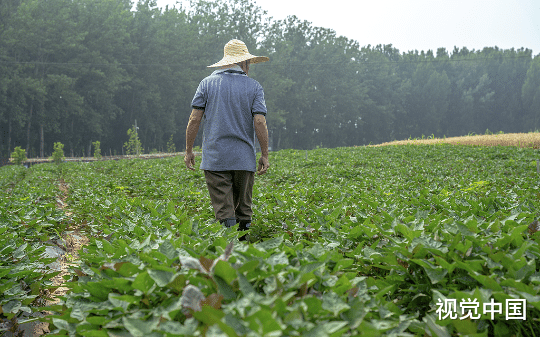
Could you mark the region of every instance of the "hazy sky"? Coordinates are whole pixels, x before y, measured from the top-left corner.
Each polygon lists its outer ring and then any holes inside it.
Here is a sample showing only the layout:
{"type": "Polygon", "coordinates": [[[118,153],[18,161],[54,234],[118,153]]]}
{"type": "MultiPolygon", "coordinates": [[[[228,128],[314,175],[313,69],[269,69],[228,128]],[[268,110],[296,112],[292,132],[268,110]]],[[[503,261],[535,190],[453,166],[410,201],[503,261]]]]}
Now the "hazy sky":
{"type": "MultiPolygon", "coordinates": [[[[325,1],[303,0],[255,0],[256,4],[268,11],[268,15],[280,20],[289,15],[296,15],[299,19],[310,21],[313,25],[333,29],[336,33],[358,41],[361,46],[383,44],[391,44],[402,52],[413,50],[436,50],[440,47],[445,47],[450,53],[456,45],[459,48],[466,47],[471,50],[497,46],[502,49],[525,47],[532,50],[534,55],[540,54],[540,0],[335,0],[325,1]]],[[[175,4],[177,0],[157,0],[160,7],[166,4],[175,4]]]]}

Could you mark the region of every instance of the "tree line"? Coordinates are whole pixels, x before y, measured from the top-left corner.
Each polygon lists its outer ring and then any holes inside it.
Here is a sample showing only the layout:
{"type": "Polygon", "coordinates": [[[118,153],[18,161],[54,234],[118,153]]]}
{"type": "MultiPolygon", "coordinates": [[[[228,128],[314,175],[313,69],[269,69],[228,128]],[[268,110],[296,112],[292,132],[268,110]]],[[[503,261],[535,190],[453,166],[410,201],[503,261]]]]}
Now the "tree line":
{"type": "MultiPolygon", "coordinates": [[[[252,54],[269,56],[271,61],[251,67],[249,74],[263,85],[268,111],[267,119],[272,149],[352,146],[425,136],[455,136],[490,131],[525,132],[540,129],[540,56],[525,48],[503,50],[495,47],[473,50],[462,48],[401,52],[391,45],[361,46],[359,42],[337,35],[333,30],[316,26],[295,16],[275,21],[251,0],[185,1],[172,8],[158,8],[154,0],[144,0],[134,3],[129,0],[3,0],[0,4],[0,101],[1,155],[9,155],[16,145],[25,148],[29,157],[50,155],[55,142],[64,143],[66,155],[90,155],[92,142],[99,141],[104,155],[122,153],[128,130],[137,122],[139,136],[144,151],[165,150],[171,141],[180,150],[184,148],[185,130],[191,109],[190,104],[198,83],[213,70],[207,67],[222,58],[224,44],[232,38],[243,40],[252,54]]],[[[200,145],[202,131],[195,142],[200,145]]]]}

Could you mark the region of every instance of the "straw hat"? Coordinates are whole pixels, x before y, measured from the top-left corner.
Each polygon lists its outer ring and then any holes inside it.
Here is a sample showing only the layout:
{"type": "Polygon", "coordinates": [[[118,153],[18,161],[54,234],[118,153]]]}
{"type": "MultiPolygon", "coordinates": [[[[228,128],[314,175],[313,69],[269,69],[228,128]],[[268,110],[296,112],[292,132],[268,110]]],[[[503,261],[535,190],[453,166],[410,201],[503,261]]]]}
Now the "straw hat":
{"type": "Polygon", "coordinates": [[[224,57],[218,62],[207,67],[219,67],[233,64],[248,60],[250,60],[250,64],[265,62],[269,60],[269,58],[264,56],[255,56],[250,54],[244,42],[236,39],[233,39],[226,44],[224,48],[224,57]]]}

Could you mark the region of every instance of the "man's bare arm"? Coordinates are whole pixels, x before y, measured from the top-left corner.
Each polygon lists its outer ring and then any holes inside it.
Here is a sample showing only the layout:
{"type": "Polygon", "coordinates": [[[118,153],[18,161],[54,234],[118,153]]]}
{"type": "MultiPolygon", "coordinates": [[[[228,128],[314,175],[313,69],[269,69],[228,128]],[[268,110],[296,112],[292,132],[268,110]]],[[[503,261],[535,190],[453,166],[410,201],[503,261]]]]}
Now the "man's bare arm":
{"type": "Polygon", "coordinates": [[[194,166],[195,164],[195,157],[193,153],[193,146],[204,112],[205,110],[193,109],[186,129],[186,150],[184,160],[187,168],[191,170],[195,170],[194,166]]]}
{"type": "Polygon", "coordinates": [[[262,151],[261,157],[259,161],[258,174],[260,175],[265,173],[269,167],[268,154],[268,133],[265,116],[261,114],[256,114],[254,117],[254,125],[256,134],[261,148],[261,153],[262,151]]]}
{"type": "Polygon", "coordinates": [[[193,109],[190,116],[186,131],[186,152],[192,152],[194,142],[198,132],[198,130],[205,110],[193,109]]]}

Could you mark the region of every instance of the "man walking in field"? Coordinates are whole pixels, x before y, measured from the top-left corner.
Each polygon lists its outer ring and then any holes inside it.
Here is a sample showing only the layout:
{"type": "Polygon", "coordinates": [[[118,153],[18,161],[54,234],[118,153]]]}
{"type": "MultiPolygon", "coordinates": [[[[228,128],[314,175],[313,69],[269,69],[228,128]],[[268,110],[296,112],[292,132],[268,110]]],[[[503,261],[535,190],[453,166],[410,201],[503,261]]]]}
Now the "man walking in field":
{"type": "Polygon", "coordinates": [[[269,167],[268,154],[268,134],[265,117],[267,112],[262,86],[255,80],[248,77],[249,64],[265,62],[270,58],[251,55],[243,41],[231,40],[225,45],[223,59],[209,67],[218,67],[213,73],[201,81],[192,101],[192,111],[186,131],[186,151],[184,160],[188,169],[195,170],[195,157],[192,150],[202,117],[204,120],[201,169],[205,170],[205,177],[216,219],[228,228],[238,223],[240,231],[250,228],[252,215],[252,194],[256,164],[255,133],[261,147],[262,154],[258,164],[258,175],[264,174],[269,167]]]}

